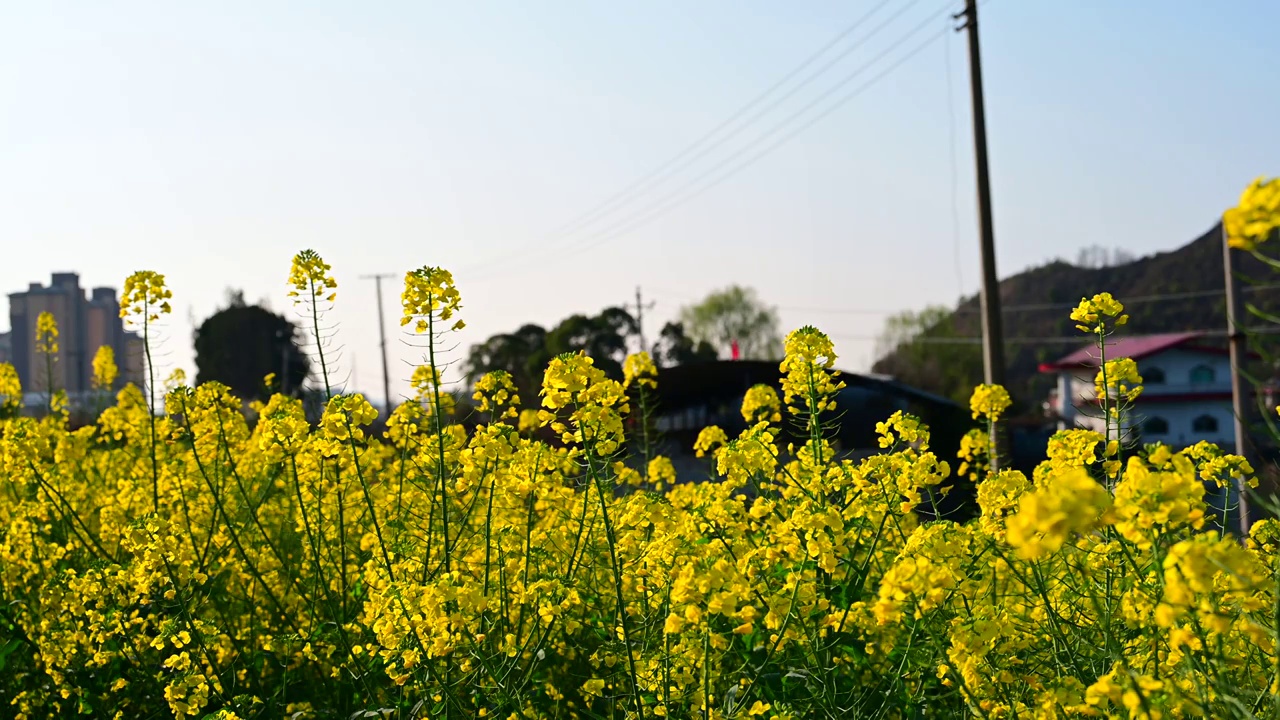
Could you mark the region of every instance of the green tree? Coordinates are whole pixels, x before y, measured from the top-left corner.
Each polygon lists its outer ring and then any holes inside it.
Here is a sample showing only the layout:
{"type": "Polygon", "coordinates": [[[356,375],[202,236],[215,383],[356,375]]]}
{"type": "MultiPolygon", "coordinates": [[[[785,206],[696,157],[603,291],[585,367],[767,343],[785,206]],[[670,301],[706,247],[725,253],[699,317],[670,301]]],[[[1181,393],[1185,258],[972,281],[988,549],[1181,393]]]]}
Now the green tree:
{"type": "Polygon", "coordinates": [[[720,355],[730,355],[735,341],[742,359],[779,359],[782,353],[782,341],[777,313],[774,308],[766,305],[760,300],[753,289],[733,286],[713,292],[700,302],[682,309],[680,319],[689,337],[697,343],[705,342],[715,348],[720,355]]]}
{"type": "Polygon", "coordinates": [[[605,309],[595,316],[574,315],[564,320],[548,333],[547,341],[548,349],[553,356],[568,352],[585,351],[587,355],[593,358],[595,365],[611,377],[622,378],[622,363],[627,353],[628,340],[638,334],[638,324],[629,312],[619,307],[611,307],[605,309]]]}
{"type": "Polygon", "coordinates": [[[981,346],[957,332],[954,312],[943,306],[931,306],[919,311],[905,311],[887,318],[875,345],[876,361],[872,368],[874,372],[890,375],[907,384],[967,404],[973,387],[982,382],[983,372],[981,346]]]}
{"type": "Polygon", "coordinates": [[[658,340],[650,350],[655,363],[660,367],[669,367],[716,360],[718,356],[715,347],[705,341],[695,343],[685,332],[683,324],[678,322],[668,322],[661,329],[658,340]]]}
{"type": "Polygon", "coordinates": [[[537,325],[527,324],[515,332],[495,335],[470,348],[463,368],[469,382],[474,382],[486,373],[496,370],[504,370],[510,373],[520,392],[527,398],[534,398],[541,386],[542,374],[551,358],[562,353],[583,351],[594,360],[595,365],[612,377],[622,378],[622,363],[626,356],[629,339],[638,334],[638,325],[634,317],[623,308],[609,307],[594,316],[575,314],[563,320],[549,331],[537,325]]]}
{"type": "Polygon", "coordinates": [[[224,383],[241,399],[267,399],[268,392],[263,383],[265,375],[275,373],[275,387],[271,389],[297,395],[310,372],[310,363],[296,336],[296,326],[286,318],[258,305],[246,305],[242,294],[234,291],[228,294],[228,304],[209,317],[196,329],[194,338],[197,384],[212,381],[224,383]]]}
{"type": "Polygon", "coordinates": [[[503,333],[492,336],[483,342],[472,346],[463,365],[464,372],[469,382],[474,382],[487,373],[496,370],[503,370],[509,373],[526,402],[532,402],[540,385],[543,370],[552,356],[547,346],[547,331],[537,324],[525,324],[513,333],[503,333]]]}

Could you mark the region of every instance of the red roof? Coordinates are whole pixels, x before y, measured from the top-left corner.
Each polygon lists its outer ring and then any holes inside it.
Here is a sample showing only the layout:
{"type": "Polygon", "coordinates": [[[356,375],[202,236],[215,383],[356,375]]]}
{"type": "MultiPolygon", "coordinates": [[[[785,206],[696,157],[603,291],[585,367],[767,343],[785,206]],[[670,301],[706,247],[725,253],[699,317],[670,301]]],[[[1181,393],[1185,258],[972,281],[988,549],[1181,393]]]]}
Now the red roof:
{"type": "MultiPolygon", "coordinates": [[[[1125,358],[1139,359],[1180,346],[1202,336],[1200,332],[1184,332],[1127,337],[1108,340],[1105,347],[1107,359],[1125,358]]],[[[1040,364],[1040,372],[1055,372],[1067,369],[1097,367],[1099,351],[1096,346],[1088,346],[1080,349],[1054,362],[1040,364]]]]}

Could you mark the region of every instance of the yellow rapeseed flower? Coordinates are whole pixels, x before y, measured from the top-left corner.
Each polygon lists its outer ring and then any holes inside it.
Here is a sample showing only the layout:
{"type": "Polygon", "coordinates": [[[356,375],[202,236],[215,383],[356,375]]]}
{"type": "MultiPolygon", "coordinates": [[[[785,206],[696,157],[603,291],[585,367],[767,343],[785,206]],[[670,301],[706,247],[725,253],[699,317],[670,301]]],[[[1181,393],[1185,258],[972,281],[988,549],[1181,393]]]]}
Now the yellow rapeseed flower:
{"type": "Polygon", "coordinates": [[[656,388],[657,368],[648,352],[641,351],[627,356],[623,362],[624,386],[629,388],[633,383],[643,387],[656,388]]]}
{"type": "Polygon", "coordinates": [[[1128,357],[1119,359],[1107,360],[1097,373],[1095,380],[1095,391],[1098,397],[1116,399],[1132,402],[1141,394],[1143,380],[1137,369],[1136,362],[1128,357]]]}
{"type": "Polygon", "coordinates": [[[92,361],[93,379],[94,387],[101,390],[109,389],[113,386],[118,375],[118,368],[115,362],[114,350],[108,345],[101,345],[96,351],[92,361]]]}
{"type": "Polygon", "coordinates": [[[1012,403],[1011,399],[1006,389],[999,385],[984,384],[976,387],[971,396],[970,403],[973,418],[985,417],[992,422],[997,422],[1004,411],[1010,407],[1012,403]]]}
{"type": "Polygon", "coordinates": [[[1108,292],[1104,292],[1095,295],[1090,298],[1083,298],[1071,314],[1070,318],[1077,323],[1077,328],[1084,332],[1104,334],[1107,327],[1107,318],[1115,318],[1112,326],[1121,326],[1127,322],[1129,316],[1122,314],[1125,307],[1108,292]]]}
{"type": "Polygon", "coordinates": [[[58,325],[53,315],[47,311],[39,313],[37,320],[35,337],[36,345],[36,352],[47,355],[57,355],[59,348],[57,339],[59,335],[58,325]]]}
{"type": "Polygon", "coordinates": [[[1222,217],[1228,241],[1232,247],[1248,250],[1253,250],[1280,227],[1280,178],[1266,179],[1260,176],[1245,188],[1236,207],[1227,210],[1222,217]]]}
{"type": "Polygon", "coordinates": [[[811,326],[805,326],[788,334],[784,346],[785,356],[780,366],[783,377],[781,382],[785,402],[797,412],[821,412],[834,408],[834,395],[845,387],[844,383],[836,380],[836,373],[831,371],[837,357],[832,342],[828,336],[811,326]],[[796,405],[797,398],[803,398],[813,405],[802,408],[796,405]]]}
{"type": "Polygon", "coordinates": [[[1017,550],[1020,557],[1027,559],[1037,559],[1056,552],[1074,534],[1091,529],[1099,523],[1111,503],[1111,495],[1082,469],[1073,469],[1054,476],[1046,485],[1020,498],[1018,513],[1009,519],[1006,524],[1007,540],[1017,550]]]}
{"type": "Polygon", "coordinates": [[[520,402],[515,384],[510,374],[505,371],[499,370],[484,374],[477,382],[472,398],[478,402],[478,411],[488,413],[497,418],[512,418],[517,417],[517,409],[520,402]]]}
{"type": "Polygon", "coordinates": [[[315,250],[307,249],[296,254],[293,258],[287,283],[292,287],[288,294],[298,302],[316,302],[322,300],[329,302],[335,301],[337,283],[331,273],[331,268],[315,250]]]}
{"type": "Polygon", "coordinates": [[[120,301],[120,316],[128,321],[147,323],[159,320],[160,316],[171,312],[170,301],[172,294],[165,285],[164,275],[151,271],[135,271],[126,278],[120,301]]]}
{"type": "Polygon", "coordinates": [[[749,425],[761,421],[776,423],[781,421],[781,404],[777,393],[772,387],[762,384],[757,384],[749,389],[745,394],[741,408],[741,414],[749,425]]]}
{"type": "Polygon", "coordinates": [[[1190,460],[1180,456],[1174,459],[1174,468],[1168,472],[1151,471],[1138,457],[1130,457],[1122,479],[1115,489],[1115,525],[1120,534],[1140,549],[1148,549],[1160,537],[1186,526],[1197,530],[1203,526],[1206,508],[1203,501],[1204,485],[1197,476],[1190,460]]]}
{"type": "MultiPolygon", "coordinates": [[[[426,266],[406,273],[402,295],[403,315],[401,321],[402,326],[413,324],[415,332],[424,333],[430,329],[434,320],[447,321],[460,309],[461,299],[451,273],[443,268],[426,266]]],[[[459,320],[453,327],[458,330],[463,327],[463,323],[459,320]]]]}
{"type": "Polygon", "coordinates": [[[15,410],[21,406],[22,400],[22,390],[20,380],[15,367],[9,363],[0,363],[0,410],[15,410]]]}

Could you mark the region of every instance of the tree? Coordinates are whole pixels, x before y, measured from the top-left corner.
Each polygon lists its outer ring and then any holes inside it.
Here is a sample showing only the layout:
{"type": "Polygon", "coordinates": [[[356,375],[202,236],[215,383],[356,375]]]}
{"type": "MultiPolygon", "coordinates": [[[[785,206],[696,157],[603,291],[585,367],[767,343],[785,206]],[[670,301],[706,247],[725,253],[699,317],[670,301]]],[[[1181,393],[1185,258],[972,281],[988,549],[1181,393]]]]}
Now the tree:
{"type": "Polygon", "coordinates": [[[874,372],[890,375],[907,384],[949,398],[966,405],[974,386],[982,382],[983,372],[981,345],[970,342],[956,331],[953,311],[941,306],[931,306],[919,311],[905,311],[889,317],[876,341],[875,351],[878,358],[873,366],[874,372]]]}
{"type": "Polygon", "coordinates": [[[275,373],[275,390],[297,395],[310,372],[310,361],[296,338],[297,329],[291,321],[258,305],[245,305],[241,292],[228,292],[228,304],[206,319],[195,331],[195,362],[197,369],[196,384],[212,381],[224,383],[240,398],[266,400],[268,392],[263,383],[265,375],[275,373]]]}
{"type": "Polygon", "coordinates": [[[1078,252],[1076,266],[1091,269],[1099,269],[1118,266],[1133,262],[1135,258],[1132,253],[1118,248],[1109,250],[1099,245],[1081,248],[1078,252]]]}
{"type": "Polygon", "coordinates": [[[718,358],[716,348],[705,341],[695,342],[686,335],[683,324],[678,322],[667,322],[660,332],[658,341],[654,343],[651,353],[655,363],[660,367],[670,367],[700,362],[714,361],[718,358]]]}
{"type": "Polygon", "coordinates": [[[527,397],[534,397],[540,388],[544,370],[551,359],[559,354],[584,351],[594,359],[595,365],[612,377],[620,379],[629,339],[638,333],[638,325],[633,316],[623,308],[609,307],[594,316],[576,314],[566,318],[549,331],[537,325],[529,324],[512,333],[494,335],[482,343],[472,346],[464,365],[464,371],[469,382],[474,382],[489,371],[502,370],[510,373],[520,392],[527,397]]]}
{"type": "Polygon", "coordinates": [[[782,342],[776,310],[763,304],[752,289],[735,285],[709,294],[701,303],[681,309],[680,319],[688,336],[696,342],[704,342],[712,346],[722,355],[730,355],[735,341],[742,359],[778,359],[782,353],[782,342]]]}
{"type": "Polygon", "coordinates": [[[568,352],[584,351],[594,360],[594,364],[608,375],[620,379],[622,375],[622,363],[627,353],[628,339],[638,334],[638,324],[632,315],[623,308],[611,307],[605,309],[595,316],[574,315],[564,320],[549,332],[547,339],[548,351],[553,356],[568,352]]]}
{"type": "Polygon", "coordinates": [[[488,372],[502,370],[509,373],[521,393],[531,400],[540,386],[543,371],[551,356],[547,348],[547,331],[537,324],[525,324],[513,333],[504,333],[492,336],[482,343],[472,346],[462,367],[469,382],[474,382],[488,372]]]}

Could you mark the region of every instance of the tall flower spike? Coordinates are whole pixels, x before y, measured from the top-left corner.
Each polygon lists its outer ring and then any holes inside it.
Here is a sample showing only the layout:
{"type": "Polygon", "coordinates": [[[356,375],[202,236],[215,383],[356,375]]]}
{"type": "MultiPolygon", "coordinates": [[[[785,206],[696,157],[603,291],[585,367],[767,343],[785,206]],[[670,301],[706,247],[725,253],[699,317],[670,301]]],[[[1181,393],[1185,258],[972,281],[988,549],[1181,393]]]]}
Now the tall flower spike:
{"type": "MultiPolygon", "coordinates": [[[[426,266],[406,273],[404,290],[402,294],[403,314],[400,325],[405,326],[413,323],[415,332],[420,333],[426,332],[432,327],[429,318],[433,317],[441,321],[448,321],[461,307],[460,302],[461,298],[450,272],[442,268],[426,266]]],[[[461,329],[463,325],[462,320],[454,324],[453,329],[461,329]]]]}
{"type": "Polygon", "coordinates": [[[164,275],[151,271],[136,271],[125,280],[120,306],[120,316],[127,320],[149,322],[158,320],[160,315],[171,313],[171,306],[168,301],[172,298],[172,294],[165,285],[164,275]]]}
{"type": "Polygon", "coordinates": [[[41,312],[37,318],[36,335],[36,351],[41,354],[56,355],[59,349],[58,342],[59,331],[56,320],[50,312],[41,312]]]}
{"type": "Polygon", "coordinates": [[[0,411],[15,410],[21,408],[22,398],[21,383],[15,367],[8,363],[0,363],[0,411]]]}
{"type": "Polygon", "coordinates": [[[1258,177],[1242,193],[1238,205],[1226,211],[1223,217],[1223,223],[1228,242],[1233,247],[1252,251],[1280,227],[1280,178],[1265,179],[1258,177]]]}
{"type": "Polygon", "coordinates": [[[832,342],[828,336],[811,326],[805,326],[790,333],[785,340],[785,357],[780,366],[785,403],[792,405],[797,398],[807,398],[811,392],[816,398],[816,410],[820,412],[834,407],[834,395],[846,385],[835,380],[837,373],[831,371],[837,356],[832,342]]]}
{"type": "Polygon", "coordinates": [[[1141,394],[1143,380],[1138,371],[1135,361],[1130,358],[1119,358],[1106,361],[1095,377],[1095,392],[1097,396],[1128,401],[1133,401],[1141,394]]]}
{"type": "Polygon", "coordinates": [[[1083,298],[1071,314],[1070,318],[1078,323],[1076,328],[1084,332],[1105,334],[1107,326],[1107,318],[1115,318],[1112,326],[1122,326],[1128,321],[1128,316],[1123,314],[1124,306],[1109,293],[1105,292],[1095,295],[1091,298],[1083,298]]]}
{"type": "Polygon", "coordinates": [[[490,413],[493,417],[508,418],[517,418],[517,409],[520,402],[516,386],[509,373],[502,370],[497,370],[485,374],[477,381],[473,398],[478,404],[478,408],[480,412],[490,413]]]}
{"type": "Polygon", "coordinates": [[[93,377],[93,387],[102,390],[110,389],[118,376],[118,369],[115,359],[114,351],[110,345],[103,345],[98,348],[92,361],[93,377]]]}
{"type": "Polygon", "coordinates": [[[331,268],[314,250],[306,249],[294,256],[288,281],[292,288],[287,295],[300,302],[304,296],[312,300],[322,299],[331,302],[335,300],[337,283],[331,273],[331,268]]]}
{"type": "Polygon", "coordinates": [[[1004,411],[1011,406],[1011,399],[1006,389],[999,385],[984,384],[975,387],[970,400],[970,405],[973,418],[985,417],[993,422],[997,422],[1004,411]]]}
{"type": "Polygon", "coordinates": [[[626,356],[623,366],[624,378],[624,387],[629,387],[634,384],[643,387],[656,388],[657,368],[648,352],[643,351],[626,356]]]}

